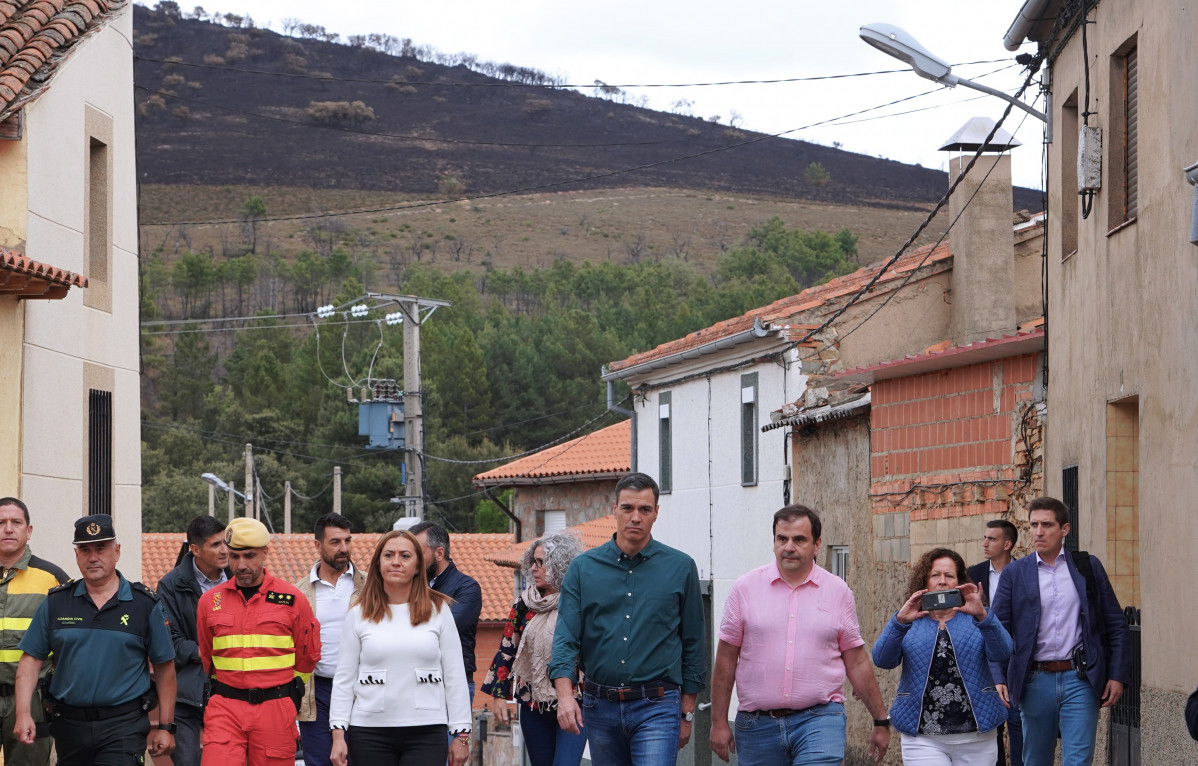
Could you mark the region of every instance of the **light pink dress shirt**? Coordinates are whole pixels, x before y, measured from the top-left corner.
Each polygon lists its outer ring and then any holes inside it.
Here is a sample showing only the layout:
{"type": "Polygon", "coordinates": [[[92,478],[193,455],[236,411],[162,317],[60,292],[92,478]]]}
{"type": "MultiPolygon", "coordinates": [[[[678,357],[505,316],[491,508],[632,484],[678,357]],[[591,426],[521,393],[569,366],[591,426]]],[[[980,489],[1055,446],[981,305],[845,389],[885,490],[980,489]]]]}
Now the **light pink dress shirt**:
{"type": "Polygon", "coordinates": [[[800,709],[829,702],[844,702],[843,687],[846,677],[842,652],[864,645],[859,629],[853,594],[845,582],[815,564],[806,581],[793,588],[781,577],[775,561],[744,574],[735,582],[726,602],[719,632],[719,640],[741,648],[735,678],[739,710],[800,709]]]}
{"type": "Polygon", "coordinates": [[[1070,574],[1065,558],[1068,553],[1062,548],[1055,560],[1055,565],[1048,565],[1036,551],[1038,583],[1040,598],[1040,621],[1032,656],[1034,661],[1054,661],[1070,659],[1073,650],[1082,640],[1079,594],[1070,574]]]}

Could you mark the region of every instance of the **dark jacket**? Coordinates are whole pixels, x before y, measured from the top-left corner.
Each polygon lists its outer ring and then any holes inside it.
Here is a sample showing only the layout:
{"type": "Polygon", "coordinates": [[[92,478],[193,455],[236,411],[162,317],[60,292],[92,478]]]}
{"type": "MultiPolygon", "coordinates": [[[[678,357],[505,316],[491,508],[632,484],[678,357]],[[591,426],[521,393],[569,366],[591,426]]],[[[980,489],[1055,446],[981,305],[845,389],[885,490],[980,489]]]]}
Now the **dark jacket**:
{"type": "Polygon", "coordinates": [[[993,596],[989,591],[989,579],[990,563],[988,559],[968,568],[967,572],[971,581],[978,586],[982,594],[983,603],[987,608],[990,606],[993,596]]]}
{"type": "Polygon", "coordinates": [[[201,590],[194,573],[194,555],[188,552],[181,563],[169,572],[159,581],[157,592],[169,619],[172,641],[174,645],[177,682],[177,702],[199,708],[203,706],[207,679],[201,663],[197,642],[197,611],[201,590]]]}
{"type": "Polygon", "coordinates": [[[453,598],[455,602],[450,607],[460,637],[467,680],[471,683],[476,669],[475,650],[477,625],[480,617],[482,605],[481,587],[475,579],[461,572],[451,560],[446,569],[434,578],[430,585],[436,591],[453,598]]]}
{"type": "MultiPolygon", "coordinates": [[[[1021,702],[1024,683],[1033,659],[1032,655],[1039,627],[1041,605],[1036,555],[1028,555],[1005,566],[993,599],[993,611],[1009,632],[1014,642],[1014,650],[1009,663],[991,663],[995,682],[1007,685],[1011,701],[1021,702]]],[[[1080,601],[1080,619],[1087,666],[1087,676],[1097,697],[1101,699],[1108,679],[1119,681],[1125,685],[1130,682],[1130,637],[1128,624],[1111,586],[1103,565],[1097,557],[1090,557],[1100,605],[1105,621],[1109,651],[1105,651],[1097,616],[1090,607],[1085,579],[1077,569],[1072,556],[1067,554],[1065,560],[1080,601]]]]}

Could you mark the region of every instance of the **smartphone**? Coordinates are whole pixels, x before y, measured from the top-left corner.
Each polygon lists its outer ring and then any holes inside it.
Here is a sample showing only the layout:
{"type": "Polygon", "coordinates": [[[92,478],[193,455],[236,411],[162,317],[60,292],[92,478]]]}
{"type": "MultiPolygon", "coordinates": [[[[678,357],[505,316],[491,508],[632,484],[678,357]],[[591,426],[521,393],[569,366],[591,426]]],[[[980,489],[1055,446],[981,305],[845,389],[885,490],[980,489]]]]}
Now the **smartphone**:
{"type": "Polygon", "coordinates": [[[951,590],[933,591],[925,594],[921,597],[920,606],[921,611],[931,611],[963,606],[964,600],[960,590],[956,589],[951,590]]]}

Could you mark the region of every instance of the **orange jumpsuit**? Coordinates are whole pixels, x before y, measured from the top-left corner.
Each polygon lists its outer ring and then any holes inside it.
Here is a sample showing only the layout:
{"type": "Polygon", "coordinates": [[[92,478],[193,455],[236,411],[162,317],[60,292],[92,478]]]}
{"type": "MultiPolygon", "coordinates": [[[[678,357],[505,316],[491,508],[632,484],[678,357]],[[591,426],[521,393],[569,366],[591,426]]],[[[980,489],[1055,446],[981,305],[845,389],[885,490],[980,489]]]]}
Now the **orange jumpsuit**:
{"type": "MultiPolygon", "coordinates": [[[[203,665],[217,682],[238,689],[270,690],[289,684],[296,675],[307,680],[320,656],[320,629],[307,599],[291,584],[266,573],[258,592],[247,601],[231,579],[202,595],[197,610],[197,641],[203,665]]],[[[213,693],[205,709],[202,766],[291,766],[294,762],[298,735],[295,705],[288,696],[256,703],[213,693]]]]}

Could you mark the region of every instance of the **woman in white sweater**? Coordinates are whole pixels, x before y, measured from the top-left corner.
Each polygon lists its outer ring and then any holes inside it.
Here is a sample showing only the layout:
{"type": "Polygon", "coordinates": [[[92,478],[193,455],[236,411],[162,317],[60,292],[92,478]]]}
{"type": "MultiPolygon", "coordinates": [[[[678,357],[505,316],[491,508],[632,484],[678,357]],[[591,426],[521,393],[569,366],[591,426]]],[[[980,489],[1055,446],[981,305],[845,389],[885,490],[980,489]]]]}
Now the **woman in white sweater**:
{"type": "Polygon", "coordinates": [[[448,605],[451,599],[428,588],[421,546],[408,531],[392,531],[383,536],[374,552],[360,598],[347,615],[340,640],[339,659],[331,694],[329,719],[333,742],[330,758],[335,766],[346,766],[347,758],[365,766],[445,766],[447,755],[447,733],[454,735],[448,751],[449,766],[462,766],[468,757],[471,714],[459,636],[448,605]]]}

